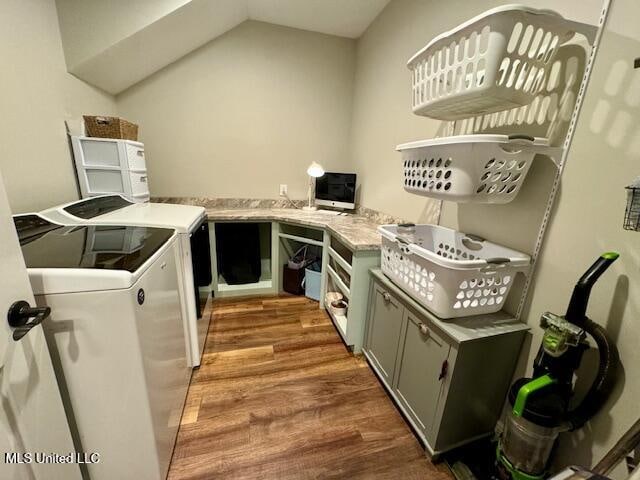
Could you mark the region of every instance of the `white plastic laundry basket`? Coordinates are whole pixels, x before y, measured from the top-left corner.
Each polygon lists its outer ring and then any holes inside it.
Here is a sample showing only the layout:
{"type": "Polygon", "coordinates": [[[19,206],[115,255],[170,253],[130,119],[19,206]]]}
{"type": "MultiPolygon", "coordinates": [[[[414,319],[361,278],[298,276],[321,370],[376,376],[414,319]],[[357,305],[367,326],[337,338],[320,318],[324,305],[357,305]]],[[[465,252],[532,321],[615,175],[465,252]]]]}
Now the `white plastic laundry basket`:
{"type": "Polygon", "coordinates": [[[414,113],[444,120],[453,120],[525,105],[531,102],[542,87],[558,46],[564,43],[574,35],[575,23],[564,19],[560,14],[550,10],[539,10],[519,5],[508,5],[492,9],[467,21],[459,26],[436,37],[408,61],[408,67],[412,72],[412,101],[414,113]]]}
{"type": "Polygon", "coordinates": [[[402,153],[404,189],[410,193],[459,202],[496,203],[506,203],[512,201],[518,193],[526,177],[535,155],[539,153],[552,155],[555,149],[549,147],[546,139],[529,137],[521,135],[500,135],[480,134],[438,138],[399,145],[396,149],[402,153]]]}
{"type": "Polygon", "coordinates": [[[377,228],[382,235],[382,271],[395,283],[413,298],[438,317],[445,319],[497,312],[501,310],[512,286],[514,277],[519,272],[527,272],[530,264],[530,256],[486,241],[478,237],[435,225],[416,225],[414,235],[399,235],[397,225],[384,225],[377,228]]]}

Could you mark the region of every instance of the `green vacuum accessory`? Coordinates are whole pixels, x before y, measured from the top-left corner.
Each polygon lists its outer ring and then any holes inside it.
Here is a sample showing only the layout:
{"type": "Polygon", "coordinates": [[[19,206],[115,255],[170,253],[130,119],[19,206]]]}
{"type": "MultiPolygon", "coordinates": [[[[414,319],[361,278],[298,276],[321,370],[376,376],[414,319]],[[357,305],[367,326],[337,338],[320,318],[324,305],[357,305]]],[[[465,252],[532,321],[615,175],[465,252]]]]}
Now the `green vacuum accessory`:
{"type": "Polygon", "coordinates": [[[569,322],[564,318],[549,312],[547,312],[542,316],[540,325],[544,330],[542,345],[546,353],[554,357],[558,357],[565,353],[569,347],[576,347],[585,337],[585,333],[583,329],[569,322]]]}
{"type": "Polygon", "coordinates": [[[531,394],[551,385],[557,381],[548,375],[543,375],[541,377],[531,380],[519,389],[513,409],[513,414],[518,417],[522,417],[523,412],[525,408],[527,400],[531,394]]]}

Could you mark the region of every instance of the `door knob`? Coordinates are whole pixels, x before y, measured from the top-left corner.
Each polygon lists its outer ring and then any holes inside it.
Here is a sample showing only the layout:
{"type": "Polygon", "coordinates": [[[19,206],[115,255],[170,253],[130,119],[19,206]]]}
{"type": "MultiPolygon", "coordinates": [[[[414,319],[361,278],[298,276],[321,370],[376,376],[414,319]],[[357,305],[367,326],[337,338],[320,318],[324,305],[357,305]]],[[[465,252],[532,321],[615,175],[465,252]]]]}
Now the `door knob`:
{"type": "Polygon", "coordinates": [[[390,302],[391,298],[389,294],[387,292],[383,292],[383,295],[382,295],[385,302],[390,302]]]}
{"type": "Polygon", "coordinates": [[[18,341],[24,337],[31,329],[49,317],[51,310],[49,306],[39,307],[31,307],[27,301],[17,301],[11,305],[8,312],[7,319],[9,325],[14,328],[13,335],[14,341],[18,341]]]}

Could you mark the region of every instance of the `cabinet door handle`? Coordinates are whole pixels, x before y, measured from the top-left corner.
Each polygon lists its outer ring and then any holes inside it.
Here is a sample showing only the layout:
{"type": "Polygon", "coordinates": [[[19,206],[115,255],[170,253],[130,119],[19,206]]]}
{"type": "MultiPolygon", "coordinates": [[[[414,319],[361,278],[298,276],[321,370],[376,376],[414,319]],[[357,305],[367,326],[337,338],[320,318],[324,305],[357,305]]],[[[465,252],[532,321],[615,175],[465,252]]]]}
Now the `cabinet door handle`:
{"type": "Polygon", "coordinates": [[[440,373],[439,378],[440,381],[444,379],[446,376],[448,372],[448,361],[446,360],[444,360],[442,364],[440,373]]]}
{"type": "Polygon", "coordinates": [[[426,324],[422,323],[419,324],[419,329],[420,331],[423,335],[427,335],[429,332],[429,330],[426,324]]]}
{"type": "Polygon", "coordinates": [[[385,302],[390,302],[391,298],[389,294],[390,293],[385,292],[384,291],[382,295],[385,302]]]}

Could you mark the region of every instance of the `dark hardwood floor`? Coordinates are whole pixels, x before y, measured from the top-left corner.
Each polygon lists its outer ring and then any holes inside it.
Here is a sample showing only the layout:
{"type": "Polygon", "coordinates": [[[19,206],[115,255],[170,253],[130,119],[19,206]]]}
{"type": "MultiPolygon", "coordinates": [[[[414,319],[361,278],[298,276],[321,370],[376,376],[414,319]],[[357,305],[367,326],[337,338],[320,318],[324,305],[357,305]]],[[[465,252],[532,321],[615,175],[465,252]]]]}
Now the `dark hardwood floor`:
{"type": "Polygon", "coordinates": [[[218,300],[213,301],[213,315],[202,365],[193,375],[168,478],[172,480],[185,479],[309,479],[323,478],[378,479],[423,479],[448,480],[452,477],[444,465],[433,465],[379,383],[363,358],[353,356],[344,346],[326,313],[318,309],[318,304],[304,297],[287,296],[218,300]]]}

